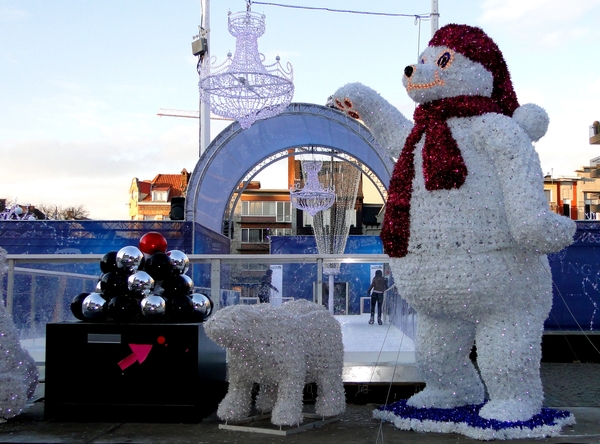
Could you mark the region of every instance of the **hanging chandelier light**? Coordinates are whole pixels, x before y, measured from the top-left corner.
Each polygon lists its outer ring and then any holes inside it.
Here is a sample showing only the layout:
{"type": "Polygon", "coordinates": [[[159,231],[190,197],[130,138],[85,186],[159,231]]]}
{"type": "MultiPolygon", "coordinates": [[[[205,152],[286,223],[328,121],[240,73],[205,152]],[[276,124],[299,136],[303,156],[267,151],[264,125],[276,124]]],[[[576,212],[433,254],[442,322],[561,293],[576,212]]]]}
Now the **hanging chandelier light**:
{"type": "Polygon", "coordinates": [[[335,191],[331,188],[323,188],[318,179],[318,174],[322,167],[322,161],[314,160],[302,162],[302,166],[306,175],[305,186],[301,189],[298,184],[290,188],[290,200],[293,206],[298,209],[309,213],[313,217],[320,211],[330,208],[335,203],[335,191]]]}
{"type": "Polygon", "coordinates": [[[225,62],[216,66],[216,57],[211,57],[211,61],[199,66],[201,100],[210,102],[210,111],[219,116],[237,120],[243,129],[247,129],[257,120],[272,117],[284,111],[291,101],[294,91],[292,66],[288,63],[285,70],[281,65],[279,56],[276,57],[276,62],[271,65],[263,65],[264,55],[259,53],[257,40],[265,31],[265,15],[250,12],[250,3],[248,0],[246,12],[229,13],[228,22],[228,30],[236,39],[236,49],[233,58],[230,52],[225,62]]]}

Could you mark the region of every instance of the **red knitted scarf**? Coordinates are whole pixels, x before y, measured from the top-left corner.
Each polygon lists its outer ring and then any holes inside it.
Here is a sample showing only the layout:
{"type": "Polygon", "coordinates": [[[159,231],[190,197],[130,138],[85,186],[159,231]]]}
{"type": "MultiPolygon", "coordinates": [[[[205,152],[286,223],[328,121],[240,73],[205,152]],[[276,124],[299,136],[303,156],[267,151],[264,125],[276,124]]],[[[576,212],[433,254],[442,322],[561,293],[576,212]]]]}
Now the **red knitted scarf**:
{"type": "Polygon", "coordinates": [[[499,106],[493,99],[481,96],[460,96],[434,101],[418,106],[414,114],[414,126],[406,141],[400,157],[396,163],[390,183],[381,237],[386,253],[392,257],[405,257],[408,251],[410,228],[410,204],[415,173],[414,162],[414,149],[424,134],[425,142],[422,153],[423,159],[423,172],[426,189],[430,191],[445,189],[460,188],[464,182],[468,173],[460,151],[447,123],[448,119],[454,117],[469,117],[482,115],[486,113],[501,113],[499,106]]]}

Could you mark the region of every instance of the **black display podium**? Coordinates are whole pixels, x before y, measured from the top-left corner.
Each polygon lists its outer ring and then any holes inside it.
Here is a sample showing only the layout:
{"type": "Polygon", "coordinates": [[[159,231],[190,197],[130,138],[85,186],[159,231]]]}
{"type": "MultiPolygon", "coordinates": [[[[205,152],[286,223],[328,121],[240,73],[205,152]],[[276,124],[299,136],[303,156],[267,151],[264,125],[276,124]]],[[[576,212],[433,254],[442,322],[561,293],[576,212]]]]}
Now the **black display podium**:
{"type": "Polygon", "coordinates": [[[206,337],[202,324],[139,323],[131,324],[76,322],[47,323],[46,332],[45,415],[46,419],[98,422],[112,421],[123,422],[197,422],[214,411],[227,390],[225,350],[206,337]]]}

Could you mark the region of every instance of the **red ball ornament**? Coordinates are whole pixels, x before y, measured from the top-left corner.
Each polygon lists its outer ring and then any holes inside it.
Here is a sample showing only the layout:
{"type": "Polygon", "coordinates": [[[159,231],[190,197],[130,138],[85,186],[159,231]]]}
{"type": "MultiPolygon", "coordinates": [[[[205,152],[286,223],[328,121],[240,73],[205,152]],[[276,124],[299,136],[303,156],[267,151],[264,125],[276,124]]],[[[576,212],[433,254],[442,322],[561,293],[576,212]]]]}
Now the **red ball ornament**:
{"type": "Polygon", "coordinates": [[[158,252],[165,253],[167,249],[167,242],[164,236],[157,232],[148,232],[142,236],[139,242],[139,248],[144,254],[151,255],[158,252]]]}

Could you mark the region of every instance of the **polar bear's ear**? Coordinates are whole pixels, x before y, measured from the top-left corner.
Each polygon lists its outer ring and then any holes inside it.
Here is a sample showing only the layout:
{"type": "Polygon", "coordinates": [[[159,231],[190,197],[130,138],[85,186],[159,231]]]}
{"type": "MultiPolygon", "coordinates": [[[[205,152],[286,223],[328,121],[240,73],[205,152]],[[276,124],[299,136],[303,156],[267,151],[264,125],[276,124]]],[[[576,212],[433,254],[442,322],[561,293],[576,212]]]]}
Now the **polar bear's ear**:
{"type": "Polygon", "coordinates": [[[518,107],[514,112],[512,117],[525,132],[533,142],[535,142],[545,135],[549,124],[549,117],[545,110],[539,106],[534,104],[526,104],[518,107]]]}

